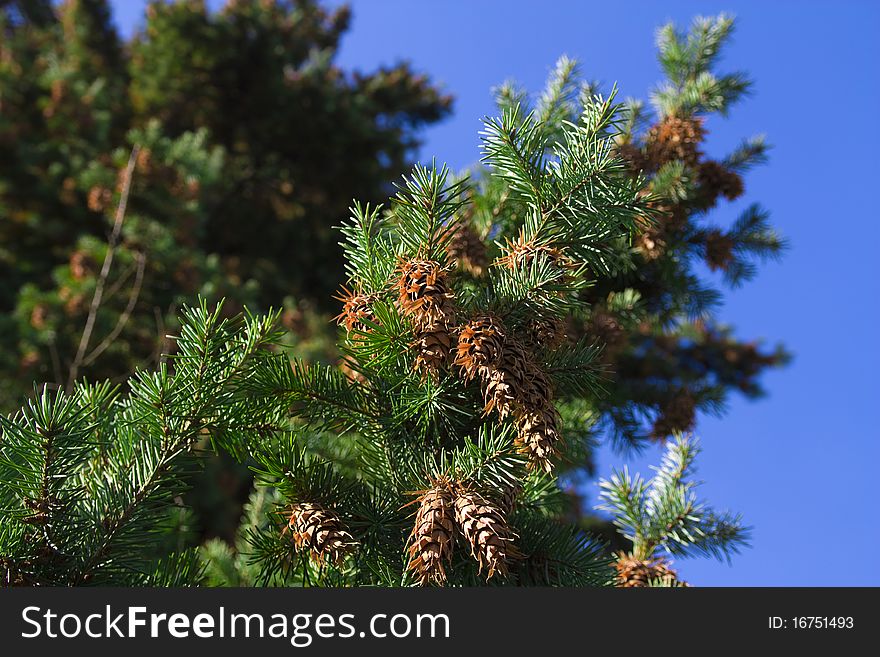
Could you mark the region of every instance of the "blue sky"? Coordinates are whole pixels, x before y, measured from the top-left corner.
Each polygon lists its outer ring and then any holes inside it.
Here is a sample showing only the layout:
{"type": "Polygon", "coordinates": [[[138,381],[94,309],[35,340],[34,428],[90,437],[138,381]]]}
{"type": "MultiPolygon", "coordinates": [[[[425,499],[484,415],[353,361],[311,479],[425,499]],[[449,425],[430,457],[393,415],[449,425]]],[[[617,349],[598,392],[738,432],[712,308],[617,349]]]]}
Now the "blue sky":
{"type": "MultiPolygon", "coordinates": [[[[701,417],[698,433],[705,449],[698,464],[703,494],[714,506],[740,511],[753,529],[753,546],[728,564],[702,559],[677,561],[678,572],[694,585],[880,585],[880,568],[872,550],[880,541],[880,514],[875,480],[880,453],[879,308],[880,219],[874,200],[880,143],[876,120],[880,103],[880,3],[850,1],[696,2],[453,0],[442,3],[406,0],[353,0],[353,28],[343,42],[339,64],[364,70],[406,59],[456,95],[454,117],[426,131],[421,157],[463,168],[478,159],[480,117],[492,113],[490,87],[512,77],[534,91],[540,89],[550,67],[563,52],[579,60],[586,75],[609,85],[616,81],[624,95],[644,97],[660,76],[653,43],[655,28],[670,19],[684,25],[697,14],[734,13],[739,20],[735,40],[726,52],[725,68],[748,71],[756,82],[754,95],[733,110],[728,119],[710,118],[707,152],[721,157],[745,136],[763,132],[774,146],[769,164],[747,174],[747,196],[715,213],[717,223],[729,222],[746,204],[757,200],[771,211],[774,223],[792,244],[783,262],[765,265],[756,280],[727,295],[718,317],[734,325],[741,336],[784,342],[796,357],[789,367],[765,376],[769,397],[754,403],[735,396],[724,418],[701,417]]],[[[141,19],[142,1],[115,0],[118,21],[127,32],[141,19]]],[[[627,463],[645,475],[660,453],[653,448],[627,463]]],[[[601,476],[626,461],[604,449],[598,462],[601,476]]]]}

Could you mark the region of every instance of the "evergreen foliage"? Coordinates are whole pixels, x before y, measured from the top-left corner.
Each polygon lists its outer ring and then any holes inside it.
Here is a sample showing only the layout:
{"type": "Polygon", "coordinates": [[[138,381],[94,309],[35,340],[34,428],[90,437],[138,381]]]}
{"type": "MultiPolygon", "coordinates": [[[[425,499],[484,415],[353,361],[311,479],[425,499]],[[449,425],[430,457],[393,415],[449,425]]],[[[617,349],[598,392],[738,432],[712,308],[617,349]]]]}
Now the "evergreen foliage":
{"type": "Polygon", "coordinates": [[[512,84],[499,89],[499,116],[484,120],[482,167],[458,177],[443,167],[416,167],[385,206],[355,202],[341,229],[348,284],[339,295],[339,366],[313,362],[286,348],[276,314],[229,320],[205,303],[185,312],[174,355],[154,372],[134,375],[127,392],[79,383],[71,393],[43,391],[29,407],[2,422],[0,493],[5,515],[0,544],[4,581],[9,584],[182,583],[277,586],[443,585],[682,586],[665,555],[730,557],[749,537],[738,516],[714,511],[697,499],[691,477],[697,446],[687,435],[699,410],[719,410],[730,387],[757,395],[756,375],[783,358],[739,342],[710,318],[718,293],[700,280],[698,259],[714,262],[736,283],[751,272],[754,257],[777,255],[783,245],[755,206],[730,231],[706,225],[706,213],[720,199],[743,191],[739,173],[763,156],[763,142],[754,139],[719,164],[704,158],[705,114],[724,111],[747,88],[741,76],[716,76],[711,70],[732,25],[725,17],[698,20],[687,36],[665,27],[660,33],[661,59],[669,79],[655,94],[657,120],[649,126],[642,106],[582,82],[573,61],[561,59],[535,106],[512,84]],[[198,466],[210,447],[251,465],[257,482],[233,546],[211,540],[196,553],[186,549],[185,520],[175,513],[187,470],[198,466]],[[571,488],[591,472],[593,447],[606,437],[629,449],[673,437],[652,481],[620,472],[601,485],[603,509],[611,511],[626,548],[614,555],[588,526],[571,488]],[[470,250],[483,244],[486,267],[461,264],[461,231],[471,231],[470,250]]]}
{"type": "Polygon", "coordinates": [[[193,549],[169,550],[168,544],[184,476],[198,465],[205,435],[229,445],[251,431],[246,417],[228,412],[243,376],[259,351],[279,337],[273,328],[278,316],[250,317],[237,323],[222,319],[220,306],[210,312],[205,305],[185,312],[182,331],[177,340],[178,352],[169,366],[162,365],[154,372],[140,372],[130,382],[130,393],[122,394],[111,384],[78,383],[72,392],[43,390],[16,415],[0,418],[2,441],[0,448],[0,502],[4,519],[0,527],[0,548],[4,585],[182,585],[200,578],[202,567],[193,549]]]}
{"type": "Polygon", "coordinates": [[[627,469],[615,472],[609,480],[600,480],[602,509],[611,512],[615,518],[614,523],[633,544],[632,554],[636,559],[644,560],[658,556],[660,550],[672,555],[690,556],[701,555],[729,558],[747,543],[748,531],[743,526],[739,515],[715,512],[698,500],[695,491],[698,482],[690,481],[694,461],[700,450],[695,440],[679,436],[668,444],[664,457],[653,478],[647,482],[639,475],[630,475],[627,469]]]}

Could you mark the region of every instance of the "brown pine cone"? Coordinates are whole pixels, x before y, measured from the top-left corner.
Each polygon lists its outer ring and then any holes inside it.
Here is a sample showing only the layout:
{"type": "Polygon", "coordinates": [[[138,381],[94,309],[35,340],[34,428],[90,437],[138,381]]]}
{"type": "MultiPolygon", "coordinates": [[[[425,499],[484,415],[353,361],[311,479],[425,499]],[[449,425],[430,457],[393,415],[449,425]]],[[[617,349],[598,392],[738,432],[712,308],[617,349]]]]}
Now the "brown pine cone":
{"type": "Polygon", "coordinates": [[[410,539],[409,554],[409,570],[414,571],[422,586],[431,582],[443,585],[447,579],[444,563],[450,563],[455,535],[455,510],[453,494],[449,482],[442,479],[436,482],[433,488],[423,492],[417,501],[419,505],[410,539]]]}
{"type": "Polygon", "coordinates": [[[561,435],[559,429],[559,414],[551,403],[535,409],[518,413],[516,420],[518,432],[516,443],[520,452],[528,457],[530,468],[540,470],[549,473],[553,468],[553,460],[559,455],[558,446],[561,441],[561,435]]]}
{"type": "Polygon", "coordinates": [[[452,343],[452,336],[449,329],[445,326],[439,326],[434,330],[425,330],[418,333],[414,345],[416,351],[415,368],[420,371],[435,377],[449,360],[452,343]]]}
{"type": "Polygon", "coordinates": [[[457,222],[449,228],[449,241],[447,245],[447,252],[450,262],[477,277],[482,276],[488,265],[487,249],[485,244],[471,226],[462,222],[457,222]]]}
{"type": "Polygon", "coordinates": [[[705,247],[705,258],[710,269],[714,271],[719,270],[726,271],[732,262],[734,258],[733,250],[735,246],[735,242],[732,238],[718,230],[713,230],[706,234],[705,247]]]}
{"type": "Polygon", "coordinates": [[[696,399],[687,389],[679,391],[661,405],[658,415],[655,420],[652,428],[651,437],[656,440],[663,440],[677,432],[686,432],[692,430],[695,424],[696,416],[696,399]]]}
{"type": "Polygon", "coordinates": [[[500,508],[475,491],[461,488],[455,499],[455,516],[458,526],[471,548],[471,554],[479,565],[479,571],[487,570],[487,579],[498,573],[504,577],[508,572],[508,563],[520,555],[513,544],[515,536],[508,525],[505,514],[500,508]]]}
{"type": "Polygon", "coordinates": [[[544,319],[536,318],[529,322],[528,329],[529,333],[528,340],[531,346],[547,349],[555,349],[565,342],[567,338],[565,322],[552,316],[544,319]]]}
{"type": "Polygon", "coordinates": [[[623,159],[629,171],[634,175],[647,168],[647,162],[641,148],[631,142],[616,145],[615,150],[618,156],[623,159]]]}
{"type": "Polygon", "coordinates": [[[364,333],[369,332],[369,327],[363,320],[376,324],[376,318],[372,309],[372,304],[375,300],[374,296],[351,291],[343,287],[342,291],[334,298],[343,302],[343,311],[334,318],[338,325],[344,326],[349,334],[354,331],[364,333]]]}
{"type": "Polygon", "coordinates": [[[675,116],[667,116],[650,129],[646,137],[645,157],[648,168],[656,170],[671,161],[681,161],[688,166],[695,166],[701,154],[699,148],[705,137],[706,132],[703,126],[703,119],[698,117],[682,118],[675,116]]]}
{"type": "Polygon", "coordinates": [[[606,346],[606,350],[612,350],[619,346],[626,338],[625,330],[615,315],[601,308],[596,308],[591,316],[590,323],[590,332],[598,338],[606,346]]]}
{"type": "Polygon", "coordinates": [[[547,262],[558,272],[554,279],[560,283],[567,281],[577,266],[560,249],[545,245],[536,244],[527,240],[522,234],[515,242],[508,241],[505,247],[507,253],[496,261],[500,265],[512,269],[527,269],[535,265],[547,262]]]}
{"type": "Polygon", "coordinates": [[[350,553],[357,544],[336,513],[316,503],[298,503],[293,506],[289,516],[288,527],[292,534],[296,548],[301,551],[308,551],[312,560],[320,564],[328,561],[337,565],[341,565],[346,555],[350,553]]]}
{"type": "Polygon", "coordinates": [[[735,172],[728,169],[718,162],[709,160],[700,163],[698,170],[698,180],[701,194],[707,207],[713,207],[720,195],[731,201],[741,196],[744,192],[744,184],[742,178],[735,172]]]}
{"type": "Polygon", "coordinates": [[[102,186],[94,186],[89,190],[87,198],[87,205],[90,210],[94,212],[103,212],[112,202],[113,198],[113,194],[111,190],[102,186]]]}
{"type": "Polygon", "coordinates": [[[504,343],[501,361],[494,367],[487,367],[482,374],[484,399],[485,403],[484,412],[487,414],[494,410],[502,420],[524,404],[532,405],[541,404],[551,393],[549,382],[540,370],[536,367],[522,344],[509,337],[504,343]]]}
{"type": "Polygon", "coordinates": [[[505,331],[499,320],[489,315],[476,317],[466,324],[459,332],[455,364],[462,368],[465,377],[469,380],[486,369],[497,366],[500,362],[503,354],[505,335],[505,331]]]}
{"type": "Polygon", "coordinates": [[[518,481],[514,484],[507,484],[501,487],[498,496],[499,507],[508,516],[516,510],[517,506],[517,500],[522,492],[522,486],[518,481]]]}
{"type": "Polygon", "coordinates": [[[448,287],[446,280],[446,272],[437,262],[425,260],[408,260],[400,263],[398,270],[400,274],[397,284],[399,305],[403,312],[411,318],[417,330],[431,330],[441,326],[452,326],[454,322],[453,294],[448,287]]]}

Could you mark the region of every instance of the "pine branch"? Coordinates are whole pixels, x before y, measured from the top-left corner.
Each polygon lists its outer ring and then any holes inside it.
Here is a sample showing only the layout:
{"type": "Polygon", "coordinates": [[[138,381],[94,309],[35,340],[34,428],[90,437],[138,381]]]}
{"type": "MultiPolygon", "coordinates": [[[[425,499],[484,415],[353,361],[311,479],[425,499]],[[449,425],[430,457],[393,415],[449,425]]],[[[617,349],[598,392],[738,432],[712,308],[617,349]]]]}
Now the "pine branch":
{"type": "Polygon", "coordinates": [[[656,549],[663,549],[671,554],[684,556],[707,555],[727,559],[748,544],[749,530],[742,525],[740,516],[726,513],[718,514],[697,499],[694,489],[699,484],[688,480],[693,471],[693,463],[699,453],[698,445],[693,439],[679,435],[669,444],[655,476],[647,484],[637,475],[632,479],[626,470],[600,482],[602,505],[597,508],[612,512],[615,518],[614,522],[634,544],[633,554],[636,559],[644,560],[654,556],[656,549]]]}
{"type": "Polygon", "coordinates": [[[574,397],[604,397],[605,391],[602,382],[602,371],[595,365],[602,350],[602,346],[589,337],[584,337],[577,343],[556,350],[547,357],[546,372],[552,379],[559,398],[574,397]]]}
{"type": "Polygon", "coordinates": [[[351,210],[351,219],[340,228],[345,238],[342,244],[344,251],[348,278],[364,293],[373,293],[383,288],[392,275],[394,247],[387,236],[384,222],[381,217],[382,206],[372,208],[355,203],[351,210]]]}
{"type": "Polygon", "coordinates": [[[557,62],[549,77],[544,90],[537,102],[535,109],[535,120],[542,126],[548,143],[552,144],[561,139],[565,125],[576,111],[579,91],[578,78],[578,63],[574,60],[562,55],[557,62]]]}
{"type": "Polygon", "coordinates": [[[730,154],[723,161],[723,165],[728,169],[741,174],[746,172],[755,166],[763,164],[767,162],[767,151],[770,147],[766,142],[765,135],[758,135],[745,140],[730,154]]]}
{"type": "Polygon", "coordinates": [[[468,183],[467,179],[449,182],[450,174],[445,164],[439,171],[433,165],[431,169],[416,164],[410,177],[401,185],[397,185],[398,192],[393,200],[393,216],[396,220],[397,235],[400,244],[398,254],[402,256],[418,257],[443,262],[445,258],[445,249],[451,235],[447,228],[453,217],[463,205],[468,183]]]}
{"type": "Polygon", "coordinates": [[[496,175],[507,183],[514,198],[528,204],[540,217],[545,189],[544,158],[548,143],[532,113],[522,116],[520,108],[518,106],[504,112],[500,118],[493,118],[484,120],[484,128],[481,132],[483,157],[482,161],[490,163],[496,175]]]}

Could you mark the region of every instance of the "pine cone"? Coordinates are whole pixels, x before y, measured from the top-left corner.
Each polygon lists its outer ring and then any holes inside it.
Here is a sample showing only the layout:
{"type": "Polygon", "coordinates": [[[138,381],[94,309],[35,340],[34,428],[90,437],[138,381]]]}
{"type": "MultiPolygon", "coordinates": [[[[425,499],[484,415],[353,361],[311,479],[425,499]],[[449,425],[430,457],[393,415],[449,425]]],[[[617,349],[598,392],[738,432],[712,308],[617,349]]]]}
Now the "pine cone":
{"type": "Polygon", "coordinates": [[[149,174],[152,162],[152,152],[149,148],[143,147],[138,152],[136,159],[136,171],[141,174],[149,174]]]}
{"type": "Polygon", "coordinates": [[[0,555],[0,587],[35,587],[40,585],[40,582],[28,572],[33,570],[34,563],[33,560],[27,559],[17,562],[11,558],[0,555]]]}
{"type": "Polygon", "coordinates": [[[437,262],[424,260],[409,260],[401,263],[399,267],[400,277],[397,284],[399,304],[404,313],[412,319],[417,331],[434,330],[441,326],[449,327],[454,324],[454,309],[451,301],[454,296],[447,286],[445,270],[437,262]]]}
{"type": "Polygon", "coordinates": [[[417,334],[414,346],[417,352],[415,363],[415,369],[436,376],[449,359],[452,345],[452,336],[447,326],[440,326],[434,330],[426,330],[417,334]]]}
{"type": "Polygon", "coordinates": [[[636,238],[636,246],[642,254],[646,260],[655,260],[664,254],[666,247],[666,242],[657,230],[650,229],[639,234],[636,238]]]}
{"type": "Polygon", "coordinates": [[[637,236],[636,234],[635,245],[645,259],[649,261],[658,259],[664,254],[666,245],[664,237],[664,233],[662,225],[650,223],[647,220],[639,221],[637,236]]]}
{"type": "Polygon", "coordinates": [[[617,571],[616,586],[622,588],[648,587],[659,579],[665,586],[690,586],[685,582],[678,580],[677,573],[668,566],[666,560],[659,558],[644,560],[635,559],[632,555],[628,555],[624,553],[619,553],[615,566],[617,571]]]}
{"type": "Polygon", "coordinates": [[[69,261],[69,265],[71,276],[76,280],[82,280],[94,271],[94,264],[92,259],[86,251],[78,250],[71,254],[69,261]]]}
{"type": "Polygon", "coordinates": [[[675,394],[661,406],[660,411],[654,422],[651,433],[651,437],[656,440],[663,440],[674,433],[690,431],[694,427],[696,415],[696,401],[693,395],[687,390],[681,390],[675,394]]]}
{"type": "Polygon", "coordinates": [[[32,327],[38,330],[45,329],[49,315],[49,308],[44,304],[38,304],[33,307],[30,317],[30,323],[32,327]]]}
{"type": "Polygon", "coordinates": [[[547,404],[536,409],[519,413],[517,419],[518,434],[516,440],[520,452],[529,458],[529,468],[541,470],[548,473],[552,471],[553,465],[552,461],[559,455],[558,446],[561,441],[561,436],[558,425],[559,418],[558,413],[552,404],[547,404]]]}
{"type": "Polygon", "coordinates": [[[552,267],[559,271],[555,279],[559,284],[567,280],[576,266],[560,249],[544,245],[538,245],[526,240],[521,234],[517,241],[513,242],[508,241],[506,245],[507,254],[498,259],[498,263],[511,269],[526,269],[532,267],[536,263],[549,262],[552,267]]]}
{"type": "Polygon", "coordinates": [[[706,235],[705,244],[705,255],[706,261],[712,271],[727,269],[733,260],[733,250],[735,243],[732,238],[718,230],[712,230],[706,235]]]}
{"type": "Polygon", "coordinates": [[[671,204],[663,203],[652,206],[659,212],[659,223],[665,233],[670,234],[680,232],[686,227],[688,220],[688,214],[681,204],[673,203],[671,204]]]}
{"type": "Polygon", "coordinates": [[[296,548],[301,551],[308,551],[312,560],[320,564],[328,561],[340,566],[345,556],[354,549],[356,542],[346,529],[336,513],[319,504],[311,503],[298,503],[291,509],[288,526],[292,533],[296,548]]]}
{"type": "Polygon", "coordinates": [[[353,331],[364,333],[369,332],[369,327],[363,320],[376,324],[376,319],[371,306],[376,297],[372,295],[367,295],[349,290],[343,287],[342,292],[333,298],[343,302],[343,311],[334,318],[338,325],[344,326],[349,334],[353,331]]]}
{"type": "Polygon", "coordinates": [[[566,340],[567,336],[564,322],[557,318],[549,317],[547,318],[536,318],[529,322],[528,329],[529,333],[528,340],[530,344],[536,347],[547,349],[554,349],[558,347],[566,340]]]}
{"type": "Polygon", "coordinates": [[[614,363],[621,352],[627,346],[628,334],[616,315],[600,305],[593,308],[589,322],[586,327],[587,334],[596,338],[603,348],[599,356],[601,362],[607,365],[614,363]]]}
{"type": "Polygon", "coordinates": [[[637,227],[638,231],[635,244],[646,260],[654,260],[662,256],[666,251],[668,239],[681,231],[687,226],[688,216],[683,207],[678,204],[651,204],[657,213],[653,220],[646,217],[640,217],[637,221],[637,227]]]}
{"type": "Polygon", "coordinates": [[[88,191],[87,201],[87,205],[90,210],[94,212],[102,212],[111,204],[113,197],[112,191],[106,187],[100,186],[94,186],[88,191]]]}
{"type": "Polygon", "coordinates": [[[553,394],[551,382],[544,371],[536,365],[531,355],[519,340],[506,336],[495,318],[485,316],[474,319],[463,328],[459,338],[457,364],[461,366],[467,379],[479,373],[485,402],[484,415],[495,411],[502,420],[512,415],[516,418],[519,431],[517,442],[521,452],[528,455],[533,465],[548,472],[552,467],[550,459],[557,455],[556,446],[559,441],[558,416],[552,401],[553,394]]]}
{"type": "Polygon", "coordinates": [[[698,181],[705,208],[714,206],[719,196],[723,196],[731,201],[741,196],[744,192],[744,185],[741,177],[735,172],[728,169],[718,162],[712,161],[704,161],[698,167],[698,181]]]}
{"type": "Polygon", "coordinates": [[[705,137],[706,132],[703,126],[703,120],[697,117],[689,118],[681,118],[674,116],[667,116],[649,130],[646,138],[645,157],[648,168],[656,170],[671,161],[681,161],[690,166],[695,166],[700,156],[699,146],[705,137]]]}
{"type": "Polygon", "coordinates": [[[488,315],[475,318],[463,327],[459,333],[455,363],[462,368],[465,377],[469,380],[479,373],[485,372],[486,368],[496,367],[500,362],[503,354],[505,333],[500,321],[493,317],[488,315]]]}
{"type": "Polygon", "coordinates": [[[549,384],[534,364],[524,348],[518,341],[508,337],[504,344],[501,361],[494,367],[485,368],[482,375],[485,406],[483,411],[487,414],[494,410],[502,420],[524,404],[537,404],[549,391],[549,384]]]}
{"type": "Polygon", "coordinates": [[[488,262],[486,245],[468,224],[461,222],[457,222],[450,227],[449,241],[447,245],[447,253],[451,262],[476,277],[482,276],[488,266],[488,262]]]}
{"type": "Polygon", "coordinates": [[[517,401],[517,389],[524,387],[525,375],[521,369],[509,369],[505,367],[489,370],[483,380],[484,414],[487,415],[494,410],[502,420],[513,412],[517,401]]]}
{"type": "Polygon", "coordinates": [[[522,492],[522,485],[517,481],[515,484],[507,484],[501,487],[498,496],[499,507],[504,513],[506,517],[511,514],[517,509],[517,499],[522,492]]]}
{"type": "Polygon", "coordinates": [[[415,571],[422,585],[432,582],[443,585],[447,578],[443,562],[450,563],[455,533],[455,511],[453,495],[449,483],[440,479],[433,488],[423,492],[418,500],[419,506],[410,538],[409,557],[409,569],[415,571]]]}
{"type": "Polygon", "coordinates": [[[509,561],[520,556],[513,544],[514,535],[508,525],[504,511],[475,491],[469,490],[459,490],[455,500],[455,519],[464,537],[470,545],[472,555],[479,565],[480,573],[485,567],[488,572],[487,579],[492,577],[496,572],[502,576],[507,576],[509,561]]]}
{"type": "MultiPolygon", "coordinates": [[[[521,391],[520,406],[527,409],[533,409],[547,407],[552,407],[553,395],[553,387],[548,376],[535,362],[529,353],[519,357],[526,364],[527,375],[526,384],[521,391]]],[[[522,348],[518,343],[513,346],[522,348]]]]}
{"type": "Polygon", "coordinates": [[[413,345],[417,352],[415,367],[425,373],[436,376],[449,357],[452,344],[451,328],[455,321],[455,310],[451,300],[454,296],[447,286],[445,270],[435,261],[412,260],[401,263],[399,267],[400,275],[398,282],[398,303],[403,312],[412,319],[416,335],[416,339],[413,345]]]}

